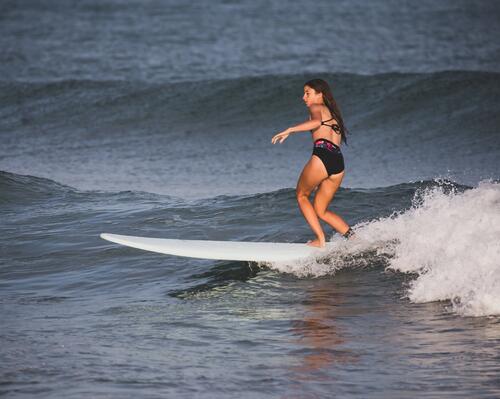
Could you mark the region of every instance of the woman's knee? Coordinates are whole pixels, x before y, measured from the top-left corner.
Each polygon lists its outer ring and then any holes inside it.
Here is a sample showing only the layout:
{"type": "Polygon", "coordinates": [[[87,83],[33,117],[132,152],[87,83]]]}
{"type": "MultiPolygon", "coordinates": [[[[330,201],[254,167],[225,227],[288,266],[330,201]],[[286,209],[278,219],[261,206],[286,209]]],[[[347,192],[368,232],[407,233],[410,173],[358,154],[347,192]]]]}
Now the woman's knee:
{"type": "Polygon", "coordinates": [[[306,191],[302,189],[297,188],[296,191],[296,197],[297,201],[300,201],[305,199],[309,199],[310,191],[309,193],[306,191]]]}
{"type": "Polygon", "coordinates": [[[316,213],[319,219],[324,220],[325,220],[326,214],[326,209],[323,208],[318,206],[317,204],[312,205],[314,206],[315,213],[316,213]]]}

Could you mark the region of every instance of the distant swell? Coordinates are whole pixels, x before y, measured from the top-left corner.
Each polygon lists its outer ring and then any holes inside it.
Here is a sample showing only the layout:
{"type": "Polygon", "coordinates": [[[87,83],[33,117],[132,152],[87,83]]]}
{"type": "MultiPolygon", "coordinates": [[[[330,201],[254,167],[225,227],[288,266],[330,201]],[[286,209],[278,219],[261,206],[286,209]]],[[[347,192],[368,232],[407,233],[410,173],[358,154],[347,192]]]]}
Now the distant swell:
{"type": "MultiPolygon", "coordinates": [[[[75,80],[48,82],[0,82],[0,105],[2,120],[0,126],[3,130],[47,124],[52,130],[71,127],[105,128],[108,133],[115,131],[128,134],[124,127],[150,127],[168,123],[168,127],[185,125],[189,122],[192,127],[214,123],[219,126],[220,110],[224,109],[224,125],[240,125],[265,126],[277,118],[284,121],[301,110],[301,87],[309,75],[268,75],[259,77],[170,83],[152,83],[137,81],[107,81],[75,80]],[[183,97],[187,91],[192,94],[183,97]]],[[[446,118],[447,133],[467,131],[481,121],[479,134],[495,133],[500,121],[496,99],[500,93],[500,74],[487,72],[451,71],[419,74],[390,73],[373,75],[337,74],[321,74],[330,82],[346,116],[349,126],[355,130],[359,124],[376,125],[390,119],[392,132],[396,123],[424,128],[420,133],[425,137],[434,132],[433,125],[442,123],[442,117],[446,118]],[[433,120],[432,112],[425,114],[429,110],[441,110],[433,120]]]]}
{"type": "Polygon", "coordinates": [[[52,197],[60,194],[75,191],[72,188],[58,183],[49,179],[32,176],[22,175],[0,171],[0,204],[15,204],[19,205],[39,201],[47,200],[52,197]]]}

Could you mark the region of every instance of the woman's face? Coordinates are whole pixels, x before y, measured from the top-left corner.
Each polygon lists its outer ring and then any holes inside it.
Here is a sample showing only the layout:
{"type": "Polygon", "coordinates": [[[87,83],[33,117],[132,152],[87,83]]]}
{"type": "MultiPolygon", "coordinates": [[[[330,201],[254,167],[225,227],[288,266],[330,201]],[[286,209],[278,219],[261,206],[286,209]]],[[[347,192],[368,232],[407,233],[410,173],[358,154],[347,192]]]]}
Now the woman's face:
{"type": "Polygon", "coordinates": [[[322,94],[321,92],[317,93],[314,89],[306,85],[305,87],[304,85],[304,92],[303,99],[307,106],[308,107],[309,107],[314,104],[323,104],[323,99],[322,94]]]}

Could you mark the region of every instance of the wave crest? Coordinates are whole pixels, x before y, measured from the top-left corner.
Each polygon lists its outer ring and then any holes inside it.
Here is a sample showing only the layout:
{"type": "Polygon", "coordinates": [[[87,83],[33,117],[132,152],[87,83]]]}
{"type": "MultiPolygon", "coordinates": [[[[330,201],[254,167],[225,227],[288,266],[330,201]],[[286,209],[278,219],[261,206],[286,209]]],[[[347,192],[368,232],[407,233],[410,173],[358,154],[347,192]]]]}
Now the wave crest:
{"type": "Polygon", "coordinates": [[[356,228],[357,239],[347,243],[339,238],[335,251],[325,260],[310,260],[306,262],[291,264],[274,264],[270,266],[282,272],[289,272],[299,276],[321,276],[334,273],[343,268],[352,267],[383,265],[388,269],[415,275],[407,291],[408,298],[414,302],[450,301],[452,310],[463,316],[500,315],[500,182],[483,181],[475,188],[465,189],[443,180],[437,184],[417,190],[410,209],[396,212],[391,215],[359,224],[356,228]]]}

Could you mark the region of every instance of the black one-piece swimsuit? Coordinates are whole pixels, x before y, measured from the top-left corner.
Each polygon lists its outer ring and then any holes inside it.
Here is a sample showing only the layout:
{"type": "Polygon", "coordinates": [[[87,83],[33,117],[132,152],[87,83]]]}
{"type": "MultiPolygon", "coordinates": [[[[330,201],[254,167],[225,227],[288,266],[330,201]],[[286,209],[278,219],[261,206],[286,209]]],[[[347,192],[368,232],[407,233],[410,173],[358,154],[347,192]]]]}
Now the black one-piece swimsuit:
{"type": "MultiPolygon", "coordinates": [[[[326,169],[328,176],[340,173],[345,169],[343,156],[340,150],[339,146],[328,140],[323,138],[318,138],[320,139],[315,140],[312,155],[318,156],[323,163],[326,169]]],[[[323,123],[335,119],[331,117],[331,119],[321,122],[321,125],[325,125],[331,127],[335,133],[340,134],[340,129],[338,125],[330,125],[323,123]]]]}

